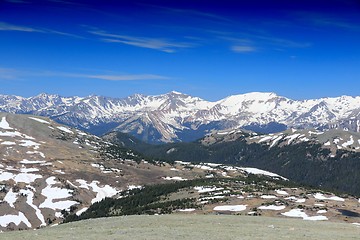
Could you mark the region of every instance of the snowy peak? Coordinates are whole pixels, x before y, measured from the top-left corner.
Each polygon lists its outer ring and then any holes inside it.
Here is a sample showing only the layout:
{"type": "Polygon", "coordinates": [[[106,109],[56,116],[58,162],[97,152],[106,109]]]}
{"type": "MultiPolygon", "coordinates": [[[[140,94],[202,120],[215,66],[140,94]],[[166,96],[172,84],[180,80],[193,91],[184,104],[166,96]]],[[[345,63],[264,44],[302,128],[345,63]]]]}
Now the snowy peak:
{"type": "MultiPolygon", "coordinates": [[[[161,95],[149,96],[137,94],[124,98],[110,98],[92,95],[85,97],[62,97],[58,95],[50,95],[43,93],[35,97],[25,98],[14,96],[0,95],[0,111],[14,113],[24,113],[50,117],[58,122],[99,134],[103,134],[115,128],[131,133],[142,139],[155,134],[160,142],[165,142],[182,140],[185,133],[187,140],[194,140],[199,137],[200,133],[206,134],[213,130],[219,130],[257,125],[266,126],[274,123],[292,128],[302,129],[306,128],[327,129],[335,128],[349,130],[356,132],[360,131],[360,97],[343,96],[335,98],[323,98],[298,101],[283,97],[271,92],[255,92],[230,96],[218,101],[212,102],[178,92],[174,91],[161,95]],[[144,131],[143,123],[133,124],[137,116],[154,116],[148,119],[146,126],[150,126],[151,132],[144,131]],[[131,126],[126,126],[127,122],[132,122],[131,126]],[[139,129],[132,129],[136,124],[139,129]]],[[[141,123],[145,120],[138,118],[141,123]]]]}

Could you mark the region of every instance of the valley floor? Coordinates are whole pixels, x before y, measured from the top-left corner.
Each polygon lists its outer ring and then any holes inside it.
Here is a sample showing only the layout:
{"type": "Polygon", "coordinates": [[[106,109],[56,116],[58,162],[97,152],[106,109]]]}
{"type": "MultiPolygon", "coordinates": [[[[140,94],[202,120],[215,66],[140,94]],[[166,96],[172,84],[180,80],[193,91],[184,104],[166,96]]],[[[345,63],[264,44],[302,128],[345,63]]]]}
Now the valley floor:
{"type": "Polygon", "coordinates": [[[135,239],[139,240],[144,239],[150,240],[167,239],[240,239],[244,240],[249,239],[315,239],[319,240],[342,239],[359,239],[360,231],[360,226],[344,223],[306,221],[297,219],[264,217],[225,215],[205,215],[183,214],[174,214],[170,215],[150,216],[147,215],[115,217],[109,218],[93,219],[70,223],[52,227],[48,227],[34,231],[34,230],[0,233],[0,239],[34,239],[38,240],[47,239],[85,239],[89,240],[110,239],[135,239]]]}

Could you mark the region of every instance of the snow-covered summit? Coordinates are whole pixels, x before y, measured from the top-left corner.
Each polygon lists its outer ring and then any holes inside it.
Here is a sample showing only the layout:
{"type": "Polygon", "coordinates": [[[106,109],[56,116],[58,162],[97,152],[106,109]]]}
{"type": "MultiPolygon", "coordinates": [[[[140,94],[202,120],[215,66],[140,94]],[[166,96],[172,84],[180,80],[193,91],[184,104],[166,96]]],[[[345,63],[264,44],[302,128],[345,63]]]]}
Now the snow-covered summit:
{"type": "Polygon", "coordinates": [[[127,132],[147,140],[150,133],[151,138],[169,141],[193,140],[205,135],[208,131],[247,126],[255,124],[264,125],[272,123],[282,124],[288,127],[301,128],[315,128],[322,129],[336,128],[360,131],[360,97],[343,96],[338,97],[303,100],[294,100],[269,92],[254,92],[230,96],[217,101],[209,101],[182,93],[173,91],[165,94],[150,96],[137,94],[124,98],[111,98],[93,95],[85,97],[64,97],[42,93],[37,96],[26,98],[15,96],[0,95],[0,111],[15,113],[25,113],[50,117],[59,122],[101,134],[116,128],[121,131],[127,132]]]}

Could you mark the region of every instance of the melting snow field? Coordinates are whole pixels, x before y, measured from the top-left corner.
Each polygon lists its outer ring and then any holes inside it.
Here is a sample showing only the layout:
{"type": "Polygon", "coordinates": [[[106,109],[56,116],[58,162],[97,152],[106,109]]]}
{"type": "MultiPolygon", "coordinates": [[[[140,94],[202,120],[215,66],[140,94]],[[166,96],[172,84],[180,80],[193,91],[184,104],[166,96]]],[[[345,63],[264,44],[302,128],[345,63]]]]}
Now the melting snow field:
{"type": "Polygon", "coordinates": [[[31,119],[41,123],[49,124],[51,123],[47,121],[42,119],[33,117],[29,117],[29,119],[31,119]]]}
{"type": "Polygon", "coordinates": [[[57,128],[62,131],[67,133],[74,134],[70,129],[65,127],[59,126],[57,128]]]}
{"type": "Polygon", "coordinates": [[[287,179],[277,174],[263,170],[255,168],[238,168],[248,173],[254,174],[267,175],[265,176],[276,177],[281,178],[286,180],[287,179]]]}
{"type": "Polygon", "coordinates": [[[163,177],[164,180],[170,180],[181,181],[185,181],[188,180],[181,177],[176,176],[174,177],[163,177]]]}
{"type": "Polygon", "coordinates": [[[180,209],[177,211],[184,212],[192,212],[196,210],[197,209],[192,208],[188,208],[190,209],[180,209]]]}
{"type": "Polygon", "coordinates": [[[286,208],[286,206],[280,206],[270,205],[268,206],[262,206],[258,207],[258,209],[265,210],[276,210],[274,211],[282,210],[286,208]]]}
{"type": "Polygon", "coordinates": [[[79,188],[89,189],[90,186],[95,193],[96,193],[96,197],[91,201],[92,204],[100,201],[106,197],[111,197],[117,194],[118,192],[116,189],[108,185],[101,187],[98,186],[99,182],[100,181],[92,181],[89,185],[86,180],[81,179],[77,179],[76,182],[78,182],[80,184],[79,188]]]}
{"type": "Polygon", "coordinates": [[[261,198],[266,199],[275,199],[278,198],[274,195],[262,195],[261,198]]]}
{"type": "Polygon", "coordinates": [[[43,215],[42,214],[40,210],[37,206],[33,204],[34,193],[30,190],[26,190],[22,189],[21,188],[20,193],[27,195],[27,199],[26,201],[28,205],[34,209],[37,217],[41,222],[41,225],[39,226],[46,226],[45,220],[43,215]]]}
{"type": "Polygon", "coordinates": [[[212,210],[219,211],[242,211],[246,210],[247,205],[225,205],[223,206],[218,206],[214,207],[214,209],[212,210]]]}
{"type": "Polygon", "coordinates": [[[75,213],[77,214],[75,215],[79,216],[89,208],[86,207],[84,208],[83,208],[75,213]]]}
{"type": "Polygon", "coordinates": [[[222,190],[225,188],[210,187],[198,186],[200,187],[194,187],[195,190],[199,192],[197,193],[203,193],[217,191],[222,190]]]}
{"type": "Polygon", "coordinates": [[[77,204],[78,204],[78,202],[69,200],[59,201],[54,202],[53,200],[67,198],[73,196],[70,194],[74,191],[68,189],[64,189],[57,187],[53,187],[52,185],[56,184],[55,177],[50,177],[46,179],[46,184],[47,182],[48,186],[44,188],[41,192],[42,195],[46,197],[45,201],[38,206],[41,208],[49,208],[54,210],[59,209],[66,209],[68,210],[72,205],[77,204]]]}
{"type": "Polygon", "coordinates": [[[47,162],[45,161],[35,160],[31,160],[23,159],[24,160],[20,161],[20,163],[25,164],[39,164],[47,162]]]}
{"type": "Polygon", "coordinates": [[[10,206],[10,207],[14,208],[15,207],[14,204],[15,203],[17,199],[18,193],[14,193],[12,190],[12,188],[11,188],[6,195],[3,200],[3,201],[7,202],[10,206]]]}
{"type": "Polygon", "coordinates": [[[18,215],[8,215],[0,216],[0,224],[2,227],[6,227],[9,224],[13,222],[15,225],[19,225],[21,222],[25,223],[27,227],[31,228],[32,225],[31,224],[26,217],[22,212],[19,212],[18,215]]]}
{"type": "Polygon", "coordinates": [[[303,218],[305,220],[310,220],[314,221],[323,220],[327,220],[329,219],[325,216],[309,216],[301,209],[293,209],[287,212],[281,214],[288,217],[292,217],[303,218]]]}
{"type": "Polygon", "coordinates": [[[341,202],[345,201],[345,199],[340,197],[334,196],[330,197],[326,197],[322,194],[320,193],[316,193],[315,195],[314,193],[314,198],[321,200],[328,200],[339,201],[343,201],[341,202]]]}
{"type": "Polygon", "coordinates": [[[6,117],[2,117],[2,119],[0,123],[0,128],[7,130],[12,130],[13,128],[12,129],[6,119],[6,117]]]}

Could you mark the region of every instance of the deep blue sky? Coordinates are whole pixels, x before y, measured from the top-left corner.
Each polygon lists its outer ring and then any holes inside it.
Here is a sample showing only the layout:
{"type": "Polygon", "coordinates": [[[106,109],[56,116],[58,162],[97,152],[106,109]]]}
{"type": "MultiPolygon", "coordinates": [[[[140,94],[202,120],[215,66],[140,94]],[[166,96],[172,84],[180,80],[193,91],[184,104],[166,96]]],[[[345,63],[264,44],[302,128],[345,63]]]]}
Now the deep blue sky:
{"type": "Polygon", "coordinates": [[[29,97],[43,92],[68,96],[74,95],[83,96],[92,94],[116,97],[123,97],[136,93],[153,95],[165,93],[174,90],[210,100],[217,100],[226,96],[254,91],[270,91],[294,99],[305,99],[329,96],[360,95],[360,2],[356,0],[315,0],[253,1],[169,0],[94,1],[56,0],[39,1],[23,0],[0,0],[0,94],[12,94],[29,97]]]}

